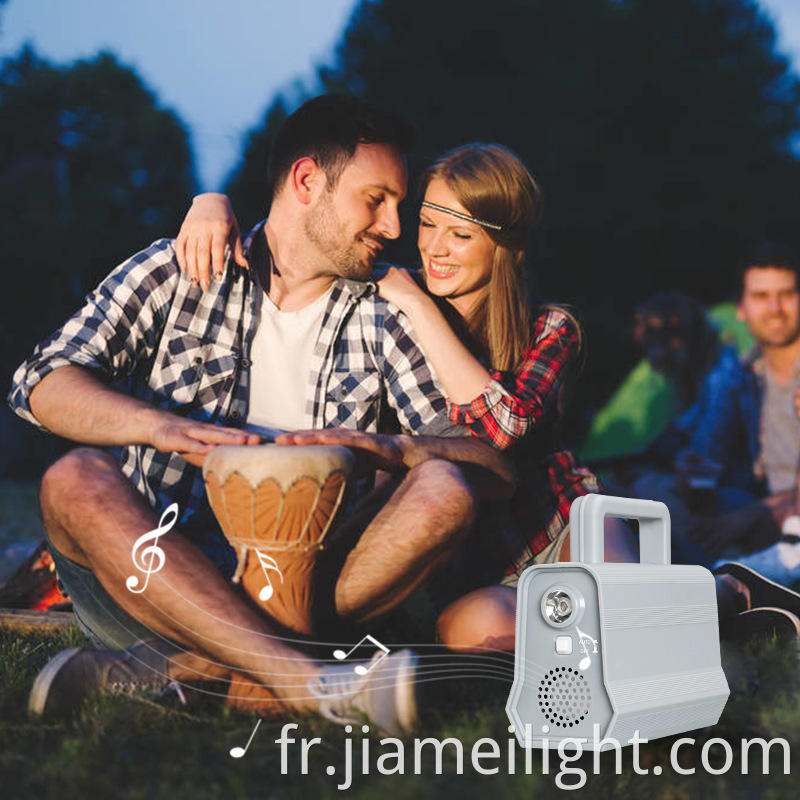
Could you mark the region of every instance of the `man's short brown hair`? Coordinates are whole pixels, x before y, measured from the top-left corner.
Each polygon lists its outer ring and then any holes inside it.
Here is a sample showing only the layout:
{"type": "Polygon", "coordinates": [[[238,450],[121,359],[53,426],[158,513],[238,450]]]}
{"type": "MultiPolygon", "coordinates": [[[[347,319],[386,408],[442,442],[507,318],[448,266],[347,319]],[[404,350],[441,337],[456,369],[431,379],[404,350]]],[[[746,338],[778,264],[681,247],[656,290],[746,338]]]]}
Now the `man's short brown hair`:
{"type": "Polygon", "coordinates": [[[271,145],[268,167],[269,194],[273,199],[283,186],[294,162],[310,156],[325,173],[329,188],[334,188],[342,172],[353,156],[358,144],[386,144],[395,147],[401,155],[406,155],[412,146],[414,137],[413,128],[405,120],[383,110],[370,101],[347,95],[331,93],[314,98],[306,102],[285,120],[277,132],[271,145]]]}
{"type": "Polygon", "coordinates": [[[800,263],[794,250],[785,243],[777,241],[764,241],[753,247],[740,262],[739,277],[739,296],[743,296],[745,284],[745,274],[752,268],[770,268],[783,269],[794,273],[797,285],[800,289],[800,263]]]}

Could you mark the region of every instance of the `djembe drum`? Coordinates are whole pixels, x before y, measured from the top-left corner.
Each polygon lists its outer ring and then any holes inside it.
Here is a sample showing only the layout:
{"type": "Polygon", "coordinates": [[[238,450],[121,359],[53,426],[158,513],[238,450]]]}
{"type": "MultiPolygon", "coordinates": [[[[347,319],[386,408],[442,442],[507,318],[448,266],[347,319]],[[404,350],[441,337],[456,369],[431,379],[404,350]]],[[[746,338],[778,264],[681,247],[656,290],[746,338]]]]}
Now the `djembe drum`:
{"type": "Polygon", "coordinates": [[[257,446],[219,446],[209,453],[203,464],[203,475],[210,504],[226,538],[238,554],[238,565],[232,581],[241,583],[250,598],[279,623],[301,634],[310,634],[312,630],[314,595],[313,574],[318,554],[325,544],[325,538],[344,500],[350,476],[354,473],[355,458],[348,448],[337,446],[283,446],[269,444],[257,446]]]}

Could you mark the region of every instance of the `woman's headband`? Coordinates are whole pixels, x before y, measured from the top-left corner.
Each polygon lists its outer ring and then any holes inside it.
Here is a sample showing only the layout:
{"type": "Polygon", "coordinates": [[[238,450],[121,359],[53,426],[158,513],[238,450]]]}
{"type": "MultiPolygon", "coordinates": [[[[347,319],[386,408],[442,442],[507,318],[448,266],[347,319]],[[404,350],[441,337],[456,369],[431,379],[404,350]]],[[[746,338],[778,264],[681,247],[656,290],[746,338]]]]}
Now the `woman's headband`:
{"type": "Polygon", "coordinates": [[[488,222],[450,208],[427,201],[422,201],[421,205],[442,212],[449,214],[463,220],[471,222],[492,230],[502,231],[503,227],[497,224],[488,222]]]}

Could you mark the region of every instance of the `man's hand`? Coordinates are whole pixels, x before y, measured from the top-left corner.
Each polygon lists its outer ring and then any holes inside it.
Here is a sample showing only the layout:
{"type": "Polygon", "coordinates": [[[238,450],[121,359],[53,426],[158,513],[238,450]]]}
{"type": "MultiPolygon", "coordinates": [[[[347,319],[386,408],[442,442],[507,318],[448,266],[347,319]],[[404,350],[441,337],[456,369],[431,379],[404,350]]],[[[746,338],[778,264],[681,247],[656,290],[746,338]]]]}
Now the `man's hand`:
{"type": "Polygon", "coordinates": [[[480,499],[508,499],[516,489],[516,471],[510,460],[501,453],[485,443],[472,437],[454,438],[443,438],[424,436],[373,434],[339,428],[317,430],[283,434],[275,439],[277,444],[292,445],[309,445],[320,444],[345,446],[355,450],[362,468],[386,470],[392,472],[413,467],[429,459],[441,459],[458,463],[464,472],[480,499]]]}
{"type": "Polygon", "coordinates": [[[165,413],[159,423],[153,428],[150,444],[161,452],[176,452],[190,464],[201,466],[207,454],[218,445],[258,445],[261,441],[261,437],[254,433],[193,421],[165,413]]]}
{"type": "Polygon", "coordinates": [[[215,193],[207,193],[196,196],[181,228],[175,243],[176,256],[180,269],[195,283],[199,283],[205,291],[209,288],[212,273],[217,281],[223,277],[226,245],[230,245],[236,263],[248,269],[248,263],[244,253],[237,220],[227,196],[215,193]]]}

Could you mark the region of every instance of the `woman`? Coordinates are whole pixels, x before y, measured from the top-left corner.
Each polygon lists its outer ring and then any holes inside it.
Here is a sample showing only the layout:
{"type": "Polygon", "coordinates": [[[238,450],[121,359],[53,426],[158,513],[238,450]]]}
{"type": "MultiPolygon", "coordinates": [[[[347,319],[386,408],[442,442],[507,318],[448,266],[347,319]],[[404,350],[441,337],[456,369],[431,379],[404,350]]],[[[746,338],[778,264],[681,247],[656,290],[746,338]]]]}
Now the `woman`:
{"type": "MultiPolygon", "coordinates": [[[[446,392],[452,420],[498,448],[512,451],[519,467],[520,485],[504,513],[492,508],[491,523],[495,531],[500,521],[501,535],[492,541],[493,559],[506,567],[505,585],[486,587],[469,593],[444,609],[438,624],[441,641],[455,648],[514,647],[517,576],[530,564],[568,560],[568,512],[574,498],[600,489],[597,479],[557,442],[556,429],[567,393],[578,370],[581,341],[580,329],[570,314],[557,307],[531,305],[526,289],[525,242],[539,211],[540,193],[530,173],[511,151],[499,145],[478,143],[457,148],[437,160],[423,175],[418,242],[426,293],[405,270],[391,268],[378,284],[380,293],[407,315],[446,392]]],[[[234,257],[242,259],[235,219],[218,196],[198,197],[179,235],[178,248],[182,254],[188,242],[208,259],[209,243],[219,251],[235,229],[234,257]]],[[[628,560],[627,545],[621,535],[617,542],[607,541],[607,559],[628,560]]]]}

